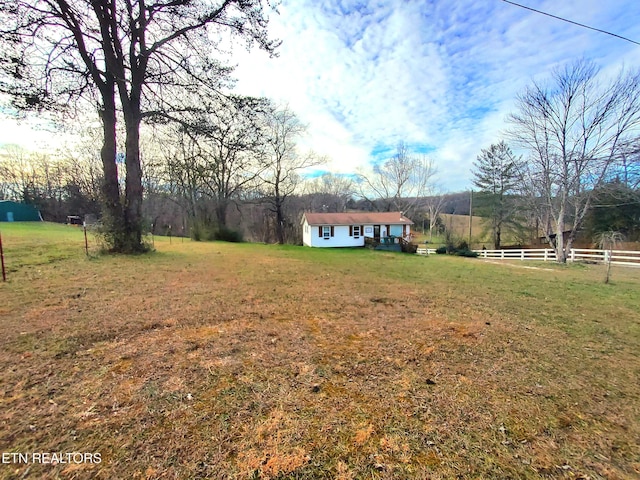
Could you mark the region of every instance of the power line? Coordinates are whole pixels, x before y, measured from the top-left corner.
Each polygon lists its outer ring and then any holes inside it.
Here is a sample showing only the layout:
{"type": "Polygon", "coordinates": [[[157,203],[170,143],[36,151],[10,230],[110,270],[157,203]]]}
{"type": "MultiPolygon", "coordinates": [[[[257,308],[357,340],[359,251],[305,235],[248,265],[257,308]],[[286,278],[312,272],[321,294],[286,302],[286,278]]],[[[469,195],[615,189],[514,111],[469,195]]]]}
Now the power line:
{"type": "Polygon", "coordinates": [[[640,200],[629,202],[624,203],[610,204],[605,204],[591,205],[592,208],[610,208],[623,206],[636,205],[640,205],[640,200]]]}
{"type": "Polygon", "coordinates": [[[635,41],[626,37],[610,32],[600,29],[583,24],[561,17],[548,13],[523,5],[514,2],[509,0],[501,0],[504,2],[544,15],[566,22],[585,28],[610,35],[629,42],[640,46],[640,42],[635,41]]]}

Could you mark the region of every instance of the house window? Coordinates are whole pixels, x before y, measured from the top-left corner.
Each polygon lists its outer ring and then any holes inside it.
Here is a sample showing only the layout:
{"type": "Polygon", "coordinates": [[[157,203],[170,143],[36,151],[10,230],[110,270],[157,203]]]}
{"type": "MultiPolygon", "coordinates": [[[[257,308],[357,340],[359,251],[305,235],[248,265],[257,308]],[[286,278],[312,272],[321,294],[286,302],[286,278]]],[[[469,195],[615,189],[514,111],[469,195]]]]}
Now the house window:
{"type": "Polygon", "coordinates": [[[359,226],[353,226],[353,237],[355,238],[359,238],[361,234],[361,227],[359,226]]]}
{"type": "Polygon", "coordinates": [[[329,238],[334,236],[334,227],[332,226],[319,226],[318,229],[318,233],[320,238],[329,239],[329,238]]]}

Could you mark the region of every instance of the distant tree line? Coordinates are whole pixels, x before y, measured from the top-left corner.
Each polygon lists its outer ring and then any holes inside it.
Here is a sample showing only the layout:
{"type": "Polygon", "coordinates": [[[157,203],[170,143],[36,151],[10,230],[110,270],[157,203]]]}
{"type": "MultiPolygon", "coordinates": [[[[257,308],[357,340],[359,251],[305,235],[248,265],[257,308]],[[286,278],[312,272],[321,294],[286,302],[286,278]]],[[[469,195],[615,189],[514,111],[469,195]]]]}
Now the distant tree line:
{"type": "Polygon", "coordinates": [[[554,249],[559,262],[565,262],[572,246],[580,235],[593,238],[605,231],[618,231],[631,240],[637,239],[640,229],[640,71],[622,72],[608,82],[600,81],[598,69],[591,62],[580,60],[553,71],[547,83],[534,83],[517,97],[517,110],[508,117],[511,128],[508,139],[524,151],[524,157],[516,157],[504,141],[483,150],[477,158],[473,171],[474,183],[488,203],[485,208],[496,249],[500,246],[502,229],[506,226],[517,227],[527,225],[554,249]]]}
{"type": "MultiPolygon", "coordinates": [[[[164,127],[146,137],[142,143],[143,184],[144,188],[142,211],[146,231],[161,234],[184,235],[199,240],[244,238],[264,242],[295,243],[299,241],[299,220],[303,211],[341,212],[354,207],[354,183],[351,177],[325,173],[319,176],[306,177],[301,174],[301,169],[324,161],[312,153],[298,155],[293,137],[286,139],[290,143],[275,163],[266,149],[244,158],[245,151],[224,150],[191,132],[176,142],[164,127]]],[[[49,154],[29,152],[16,146],[6,146],[0,153],[0,198],[19,201],[38,207],[46,221],[64,222],[68,215],[92,215],[102,219],[100,196],[102,176],[99,153],[94,150],[77,151],[73,148],[49,154]]],[[[294,115],[288,111],[288,121],[293,121],[294,115]]],[[[118,187],[123,189],[124,181],[120,178],[118,187]]]]}
{"type": "MultiPolygon", "coordinates": [[[[435,186],[436,171],[431,158],[413,154],[402,141],[393,155],[350,177],[330,175],[309,179],[309,172],[327,160],[297,147],[306,128],[288,107],[273,105],[270,100],[232,94],[232,69],[217,58],[230,39],[238,39],[275,55],[278,43],[267,36],[269,1],[237,0],[210,3],[154,1],[134,4],[109,0],[54,0],[42,3],[18,0],[0,6],[0,51],[0,92],[9,95],[18,111],[51,110],[77,122],[90,110],[99,122],[99,134],[88,137],[90,146],[53,155],[31,154],[9,149],[0,156],[0,195],[37,205],[47,219],[60,221],[69,214],[96,213],[99,204],[103,233],[112,252],[144,252],[144,231],[190,235],[196,239],[246,237],[263,242],[298,242],[301,211],[399,210],[419,224],[424,221],[433,233],[441,213],[469,214],[473,204],[470,193],[443,195],[435,186]]],[[[637,235],[637,203],[640,180],[640,72],[622,72],[610,82],[601,81],[596,66],[581,60],[554,71],[547,83],[533,83],[517,98],[517,109],[509,117],[510,128],[506,139],[524,154],[516,157],[504,141],[482,150],[474,166],[475,201],[472,212],[484,215],[495,246],[501,246],[505,229],[533,232],[530,237],[543,237],[563,262],[580,232],[615,229],[632,238],[637,235]]]]}
{"type": "Polygon", "coordinates": [[[100,190],[102,170],[97,157],[80,158],[70,155],[60,158],[55,158],[47,154],[28,152],[16,145],[7,145],[0,153],[0,198],[22,202],[37,207],[46,221],[65,222],[67,216],[79,213],[97,216],[101,214],[100,190]]]}
{"type": "MultiPolygon", "coordinates": [[[[141,128],[153,122],[173,123],[187,127],[184,131],[210,135],[209,147],[216,146],[218,155],[225,155],[229,146],[236,152],[250,147],[251,138],[244,139],[236,130],[226,130],[221,124],[233,116],[235,128],[242,128],[241,121],[248,121],[260,102],[229,96],[232,69],[219,60],[231,39],[239,40],[249,46],[256,45],[270,54],[274,54],[279,42],[269,39],[267,33],[269,3],[258,0],[231,0],[207,2],[151,0],[147,2],[103,0],[54,0],[48,1],[17,0],[0,4],[0,51],[0,92],[10,95],[16,108],[21,111],[32,109],[56,111],[77,120],[77,111],[92,111],[100,123],[100,157],[102,168],[100,195],[105,239],[111,251],[129,253],[144,251],[147,247],[143,241],[143,159],[141,153],[141,128]]],[[[226,186],[218,185],[219,193],[225,195],[226,186]]],[[[217,206],[221,208],[224,202],[220,197],[217,206]]]]}

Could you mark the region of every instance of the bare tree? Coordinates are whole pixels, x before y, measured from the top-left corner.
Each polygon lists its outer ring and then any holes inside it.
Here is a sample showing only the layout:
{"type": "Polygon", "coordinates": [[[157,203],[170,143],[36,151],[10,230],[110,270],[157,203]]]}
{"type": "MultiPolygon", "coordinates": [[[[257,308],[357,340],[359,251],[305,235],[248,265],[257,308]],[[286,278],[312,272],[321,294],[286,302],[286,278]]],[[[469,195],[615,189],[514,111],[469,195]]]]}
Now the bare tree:
{"type": "Polygon", "coordinates": [[[28,201],[29,192],[33,187],[36,175],[30,153],[19,146],[10,144],[4,146],[0,154],[0,183],[2,191],[2,198],[11,200],[24,201],[28,201]]]}
{"type": "Polygon", "coordinates": [[[209,101],[211,106],[206,113],[198,109],[170,115],[173,121],[169,126],[159,125],[156,129],[156,141],[162,145],[164,174],[167,184],[167,192],[185,211],[191,228],[201,227],[210,232],[227,228],[228,207],[237,203],[246,195],[246,191],[254,189],[260,173],[266,168],[260,156],[265,139],[261,123],[262,114],[268,107],[267,100],[244,97],[220,97],[214,102],[209,101]]]}
{"type": "Polygon", "coordinates": [[[305,132],[306,128],[288,107],[283,107],[267,115],[265,124],[266,138],[264,149],[264,156],[265,168],[261,174],[261,178],[266,186],[265,196],[270,205],[270,209],[274,216],[277,242],[282,245],[285,241],[285,220],[284,205],[288,197],[295,192],[301,181],[300,172],[305,169],[323,163],[324,159],[317,157],[314,153],[298,154],[296,142],[305,132]]]}
{"type": "Polygon", "coordinates": [[[428,216],[429,226],[429,242],[431,242],[433,235],[433,231],[437,224],[439,215],[442,211],[443,207],[445,203],[445,195],[442,193],[438,193],[432,192],[432,194],[425,198],[424,205],[426,208],[426,212],[428,216]]]}
{"type": "Polygon", "coordinates": [[[640,187],[640,138],[635,138],[630,144],[625,146],[622,150],[620,164],[617,169],[613,172],[611,176],[631,189],[638,190],[640,187]]]}
{"type": "Polygon", "coordinates": [[[72,151],[60,152],[56,155],[30,152],[14,145],[5,147],[0,156],[0,197],[19,201],[36,206],[41,212],[45,220],[61,222],[65,220],[67,215],[96,213],[97,193],[99,189],[99,175],[91,159],[77,158],[72,151]]]}
{"type": "Polygon", "coordinates": [[[261,114],[267,107],[267,101],[263,99],[255,99],[244,97],[229,97],[208,115],[201,117],[197,127],[185,130],[194,143],[199,161],[197,171],[202,187],[202,192],[214,201],[217,224],[221,228],[227,228],[227,211],[232,202],[241,196],[243,190],[253,185],[266,168],[260,158],[261,150],[268,140],[259,123],[261,114]]]}
{"type": "Polygon", "coordinates": [[[163,85],[170,83],[177,89],[196,89],[198,84],[215,83],[215,77],[224,72],[211,56],[217,50],[213,40],[228,31],[273,53],[277,45],[268,39],[266,33],[267,20],[261,0],[226,0],[207,2],[188,0],[138,2],[131,0],[16,0],[2,3],[0,9],[0,37],[4,42],[5,59],[0,64],[5,75],[0,85],[3,91],[23,100],[22,107],[33,106],[52,107],[53,101],[74,101],[81,97],[89,98],[96,104],[103,127],[102,157],[104,173],[104,195],[112,249],[120,251],[139,251],[145,248],[142,242],[142,204],[143,192],[140,156],[140,125],[145,116],[155,114],[155,105],[163,99],[163,85]],[[125,133],[126,181],[122,200],[117,180],[116,146],[118,111],[122,112],[125,133]]]}
{"type": "Polygon", "coordinates": [[[329,173],[325,173],[320,176],[306,181],[303,190],[308,200],[306,208],[311,211],[343,212],[346,208],[348,203],[351,199],[355,189],[353,180],[350,176],[346,176],[329,173]]]}
{"type": "Polygon", "coordinates": [[[601,249],[605,250],[605,259],[606,271],[604,283],[608,284],[610,280],[613,251],[618,244],[624,240],[624,236],[620,232],[612,231],[607,231],[603,232],[600,232],[595,239],[601,249]]]}
{"type": "Polygon", "coordinates": [[[585,216],[591,205],[595,189],[605,181],[614,168],[620,164],[625,146],[638,136],[640,125],[640,74],[636,72],[629,74],[622,72],[612,81],[604,85],[597,81],[598,70],[592,63],[582,60],[553,71],[551,82],[547,85],[535,83],[518,96],[518,111],[510,115],[509,120],[512,126],[509,137],[530,152],[520,186],[544,231],[545,238],[555,250],[558,262],[566,262],[567,256],[585,216]]]}
{"type": "Polygon", "coordinates": [[[388,211],[397,210],[401,211],[406,215],[410,215],[420,198],[426,196],[429,191],[431,182],[436,172],[432,161],[429,157],[412,155],[405,143],[400,143],[394,156],[381,164],[376,164],[370,172],[361,172],[359,176],[358,189],[358,194],[376,208],[388,211]]]}

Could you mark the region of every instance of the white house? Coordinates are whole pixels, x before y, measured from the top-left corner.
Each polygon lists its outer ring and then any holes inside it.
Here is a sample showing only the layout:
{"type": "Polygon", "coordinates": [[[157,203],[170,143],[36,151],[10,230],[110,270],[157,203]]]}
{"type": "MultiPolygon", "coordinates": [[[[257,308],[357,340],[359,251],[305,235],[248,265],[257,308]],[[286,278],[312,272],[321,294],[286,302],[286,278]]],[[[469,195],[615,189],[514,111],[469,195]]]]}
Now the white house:
{"type": "Polygon", "coordinates": [[[349,213],[304,213],[302,218],[303,236],[303,245],[313,247],[356,247],[365,245],[365,237],[376,239],[383,237],[408,237],[410,233],[410,226],[414,223],[399,212],[353,212],[349,213]]]}

